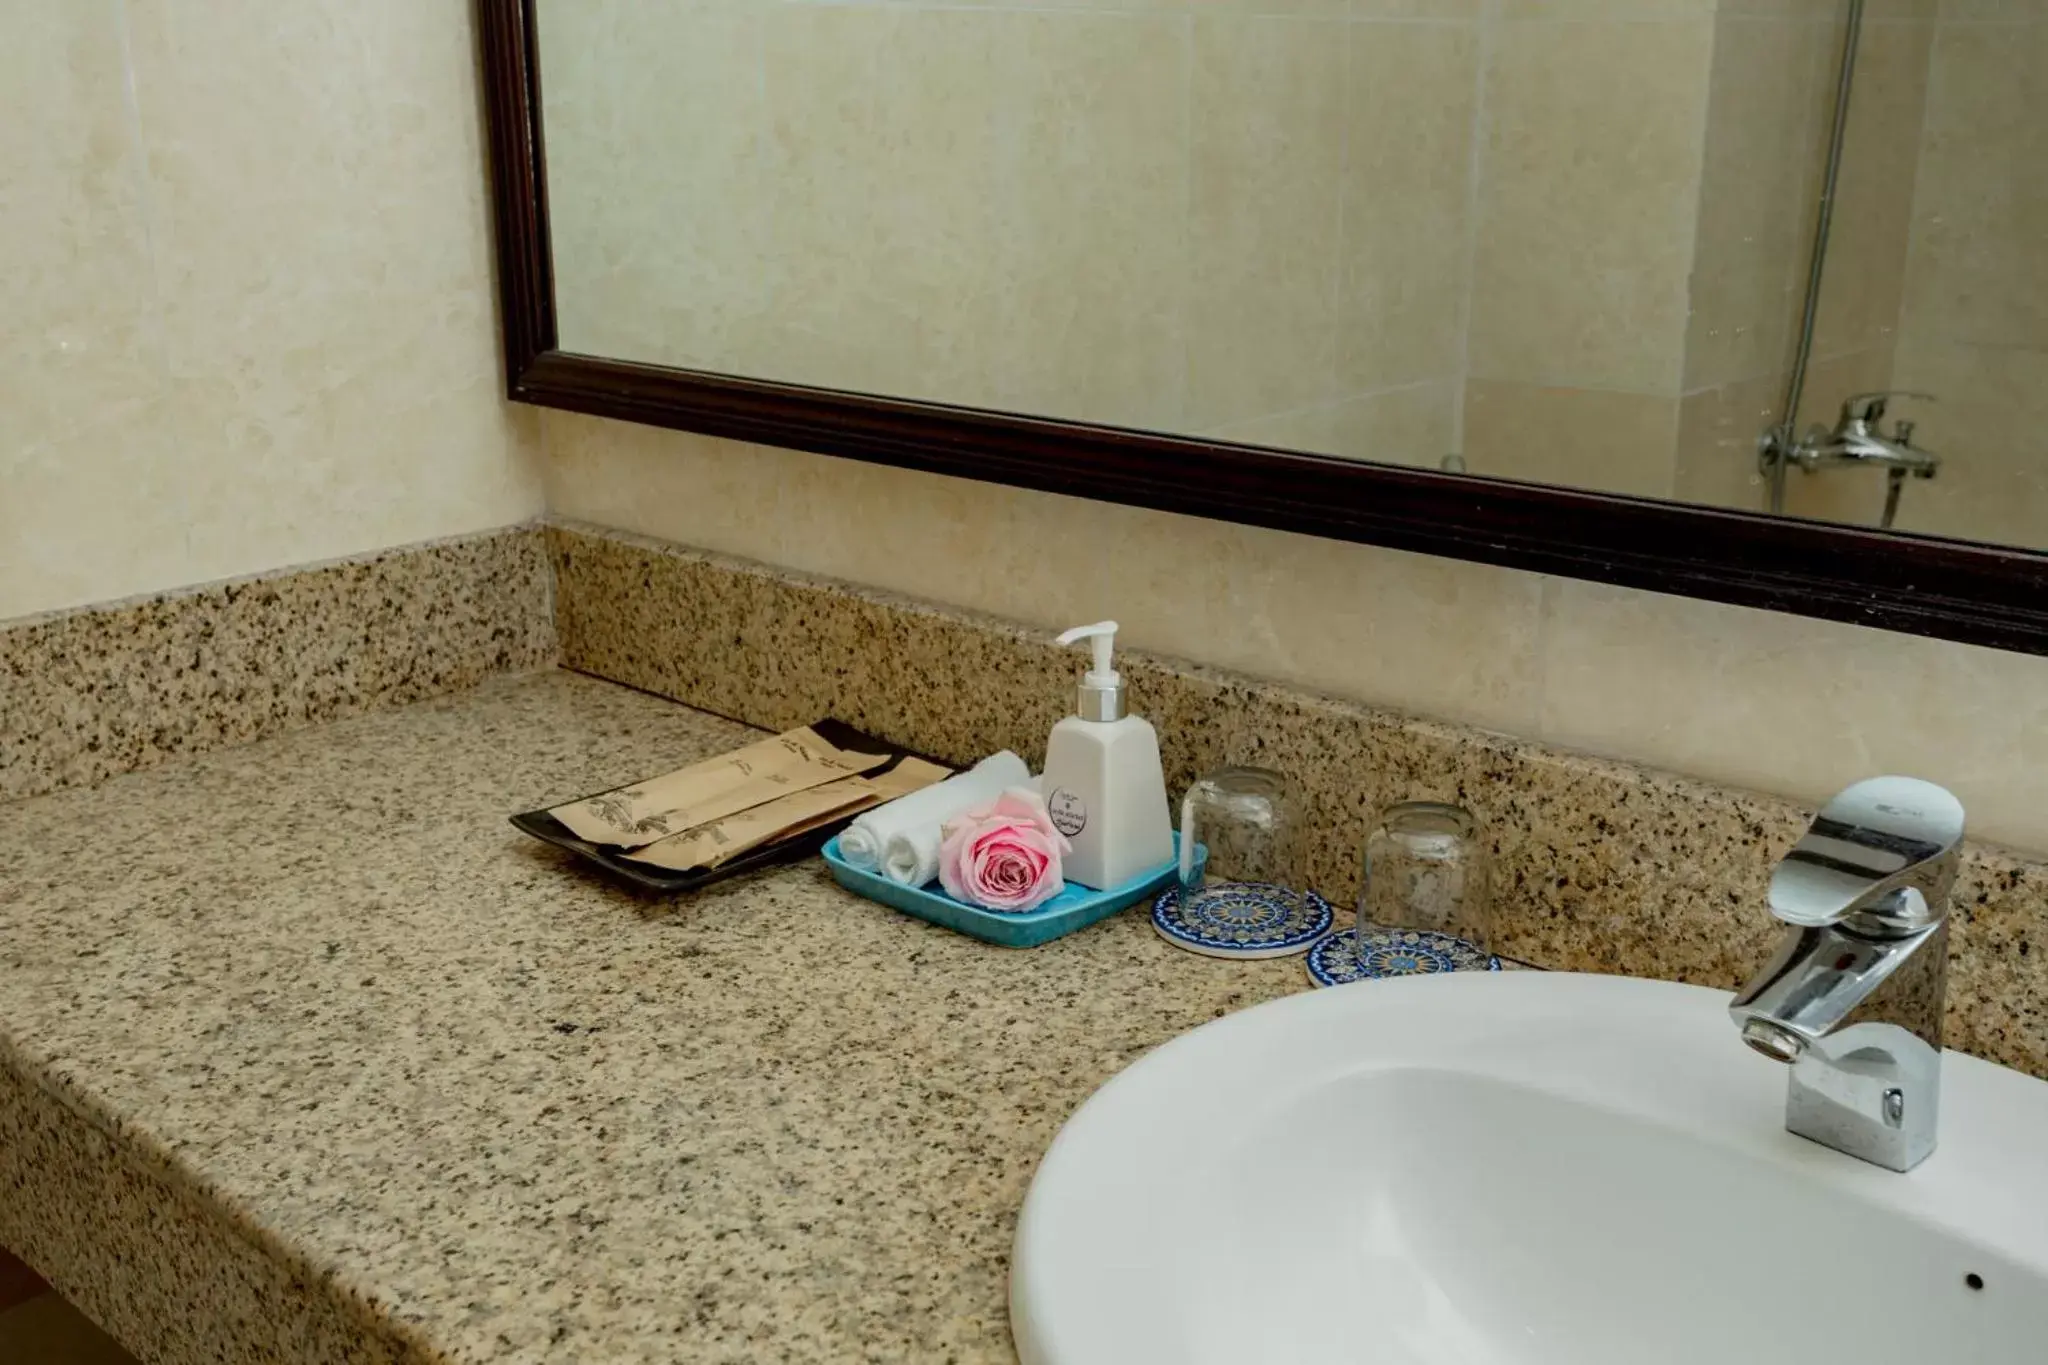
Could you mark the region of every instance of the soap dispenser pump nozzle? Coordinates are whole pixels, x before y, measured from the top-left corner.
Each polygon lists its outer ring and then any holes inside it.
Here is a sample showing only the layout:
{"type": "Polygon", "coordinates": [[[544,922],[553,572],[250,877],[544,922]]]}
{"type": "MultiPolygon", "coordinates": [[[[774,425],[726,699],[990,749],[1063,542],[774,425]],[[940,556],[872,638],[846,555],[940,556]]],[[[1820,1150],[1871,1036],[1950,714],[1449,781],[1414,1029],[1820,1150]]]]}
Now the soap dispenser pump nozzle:
{"type": "Polygon", "coordinates": [[[1113,668],[1113,652],[1118,623],[1112,620],[1073,628],[1058,636],[1058,644],[1069,646],[1083,639],[1089,640],[1093,651],[1092,667],[1085,673],[1078,690],[1076,713],[1084,720],[1109,722],[1122,719],[1127,714],[1121,675],[1113,668]]]}

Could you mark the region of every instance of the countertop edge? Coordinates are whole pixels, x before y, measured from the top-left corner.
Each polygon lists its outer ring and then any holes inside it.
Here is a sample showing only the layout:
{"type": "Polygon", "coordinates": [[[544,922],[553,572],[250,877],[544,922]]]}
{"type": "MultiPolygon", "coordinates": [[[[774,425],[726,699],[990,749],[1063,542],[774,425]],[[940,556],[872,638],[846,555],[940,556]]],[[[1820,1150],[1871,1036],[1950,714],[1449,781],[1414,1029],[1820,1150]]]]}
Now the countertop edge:
{"type": "Polygon", "coordinates": [[[100,1105],[58,1071],[37,1065],[10,1039],[0,1039],[0,1182],[11,1195],[0,1203],[0,1238],[129,1351],[151,1361],[216,1365],[223,1361],[307,1358],[398,1365],[443,1361],[447,1358],[367,1298],[221,1198],[152,1134],[111,1120],[100,1105]]]}

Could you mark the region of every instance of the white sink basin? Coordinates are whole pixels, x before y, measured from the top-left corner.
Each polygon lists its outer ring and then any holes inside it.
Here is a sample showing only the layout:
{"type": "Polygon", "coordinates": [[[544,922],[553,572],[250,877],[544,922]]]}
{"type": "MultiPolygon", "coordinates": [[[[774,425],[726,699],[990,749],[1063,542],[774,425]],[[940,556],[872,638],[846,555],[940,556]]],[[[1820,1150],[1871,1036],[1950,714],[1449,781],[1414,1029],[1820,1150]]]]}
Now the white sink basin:
{"type": "Polygon", "coordinates": [[[1046,1154],[1023,1211],[1013,1263],[1011,1321],[1024,1365],[1320,1365],[1321,1361],[1395,1365],[1693,1365],[1837,1360],[1869,1365],[2048,1361],[2048,1085],[1970,1057],[1945,1054],[1940,1146],[1917,1171],[1894,1175],[1783,1131],[1786,1071],[1741,1046],[1720,992],[1653,981],[1527,972],[1371,982],[1284,999],[1204,1026],[1153,1052],[1107,1084],[1074,1115],[1046,1154]]]}

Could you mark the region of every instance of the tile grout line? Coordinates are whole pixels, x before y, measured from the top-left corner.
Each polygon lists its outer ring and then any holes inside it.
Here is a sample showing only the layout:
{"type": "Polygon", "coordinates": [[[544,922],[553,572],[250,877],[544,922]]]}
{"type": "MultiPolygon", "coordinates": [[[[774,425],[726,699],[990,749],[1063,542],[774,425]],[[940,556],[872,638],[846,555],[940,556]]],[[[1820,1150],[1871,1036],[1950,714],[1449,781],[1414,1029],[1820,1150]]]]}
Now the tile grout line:
{"type": "Polygon", "coordinates": [[[1907,344],[1908,320],[1912,314],[1914,265],[1916,258],[1922,258],[1924,216],[1921,211],[1923,182],[1918,171],[1929,163],[1930,118],[1937,106],[1937,96],[1946,94],[1938,58],[1946,29],[1952,27],[1952,21],[1944,20],[1938,16],[1929,23],[1927,62],[1920,115],[1914,147],[1914,194],[1907,207],[1907,237],[1900,275],[1901,296],[1897,315],[1893,319],[1893,364],[1890,374],[1890,384],[1901,387],[1913,387],[1897,374],[1897,353],[1907,344]]]}
{"type": "Polygon", "coordinates": [[[1482,233],[1482,204],[1487,142],[1492,121],[1488,98],[1495,31],[1500,0],[1481,0],[1474,25],[1473,101],[1468,139],[1465,194],[1465,250],[1458,336],[1458,355],[1452,428],[1452,450],[1469,466],[1466,413],[1470,400],[1474,322],[1477,315],[1476,273],[1482,233]]]}
{"type": "Polygon", "coordinates": [[[1180,356],[1174,405],[1177,425],[1185,428],[1189,423],[1192,388],[1192,344],[1194,281],[1194,207],[1195,69],[1194,15],[1182,15],[1177,22],[1182,53],[1182,151],[1181,166],[1182,210],[1179,228],[1182,239],[1182,258],[1178,299],[1181,321],[1178,340],[1180,356]]]}
{"type": "Polygon", "coordinates": [[[1347,247],[1347,212],[1351,188],[1353,142],[1352,121],[1355,44],[1347,26],[1343,29],[1339,66],[1338,112],[1339,122],[1339,165],[1335,201],[1334,245],[1330,282],[1332,341],[1327,380],[1331,406],[1343,401],[1337,395],[1344,389],[1350,368],[1347,362],[1349,349],[1346,305],[1349,258],[1347,247]]]}

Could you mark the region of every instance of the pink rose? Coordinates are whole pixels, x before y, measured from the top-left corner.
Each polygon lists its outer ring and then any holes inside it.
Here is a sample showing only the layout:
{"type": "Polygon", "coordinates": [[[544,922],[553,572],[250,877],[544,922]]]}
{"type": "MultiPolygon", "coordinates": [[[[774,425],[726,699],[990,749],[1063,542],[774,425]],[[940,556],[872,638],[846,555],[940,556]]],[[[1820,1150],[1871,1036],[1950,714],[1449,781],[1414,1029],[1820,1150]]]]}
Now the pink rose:
{"type": "Polygon", "coordinates": [[[988,805],[970,810],[945,823],[938,872],[943,888],[952,898],[1001,912],[1022,913],[1039,906],[1063,890],[1062,858],[1072,845],[1053,825],[1041,796],[1025,788],[1013,788],[988,805]]]}

